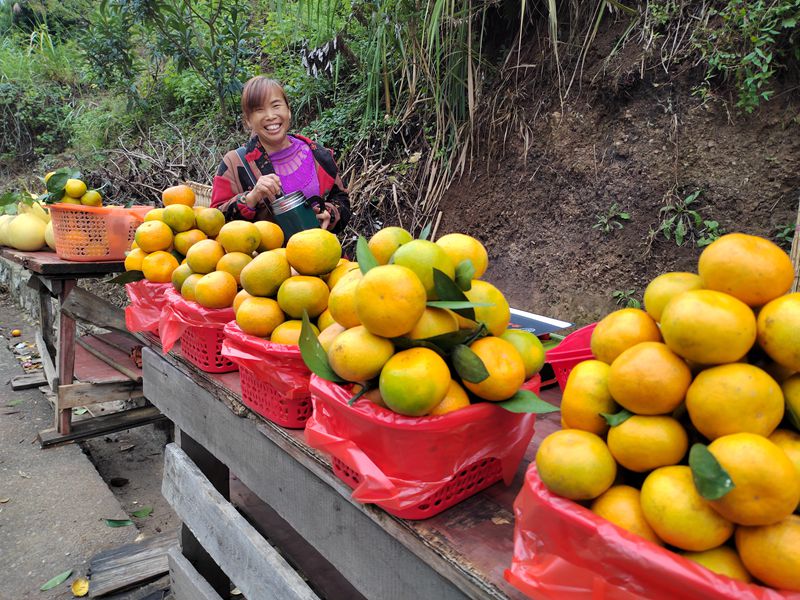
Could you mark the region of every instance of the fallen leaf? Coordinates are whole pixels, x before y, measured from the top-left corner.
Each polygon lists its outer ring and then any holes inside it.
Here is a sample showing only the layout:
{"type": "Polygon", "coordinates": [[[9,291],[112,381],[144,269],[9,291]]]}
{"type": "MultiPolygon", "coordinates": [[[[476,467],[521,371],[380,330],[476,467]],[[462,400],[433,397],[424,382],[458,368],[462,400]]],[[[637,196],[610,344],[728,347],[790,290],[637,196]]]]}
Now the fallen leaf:
{"type": "Polygon", "coordinates": [[[51,589],[59,585],[65,581],[72,573],[72,568],[54,577],[41,586],[40,589],[42,591],[46,591],[51,589]]]}
{"type": "Polygon", "coordinates": [[[106,525],[114,528],[123,527],[133,525],[133,522],[129,519],[105,519],[106,525]]]}
{"type": "Polygon", "coordinates": [[[20,404],[24,401],[22,398],[18,398],[11,401],[6,404],[7,407],[12,407],[16,406],[20,404]]]}
{"type": "Polygon", "coordinates": [[[242,595],[242,594],[241,590],[237,587],[236,587],[229,593],[233,596],[237,596],[242,595]]]}
{"type": "Polygon", "coordinates": [[[126,452],[132,450],[135,446],[135,444],[124,444],[120,446],[119,451],[122,452],[126,452]]]}
{"type": "Polygon", "coordinates": [[[80,577],[73,581],[71,585],[71,590],[74,596],[79,597],[86,596],[89,590],[89,582],[85,577],[80,577]]]}
{"type": "Polygon", "coordinates": [[[4,498],[0,498],[0,504],[3,504],[8,502],[12,499],[7,497],[6,497],[4,498]]]}
{"type": "Polygon", "coordinates": [[[133,512],[132,511],[131,515],[138,518],[144,518],[149,516],[153,511],[153,507],[145,507],[141,509],[133,512]]]}
{"type": "Polygon", "coordinates": [[[78,415],[82,415],[89,411],[87,409],[83,407],[75,407],[77,408],[73,408],[73,414],[78,415]]]}
{"type": "Polygon", "coordinates": [[[498,517],[496,516],[491,519],[494,524],[499,525],[509,524],[511,522],[507,519],[502,517],[498,517]]]}
{"type": "Polygon", "coordinates": [[[20,476],[27,479],[31,477],[29,474],[24,472],[20,470],[18,473],[20,476]]]}

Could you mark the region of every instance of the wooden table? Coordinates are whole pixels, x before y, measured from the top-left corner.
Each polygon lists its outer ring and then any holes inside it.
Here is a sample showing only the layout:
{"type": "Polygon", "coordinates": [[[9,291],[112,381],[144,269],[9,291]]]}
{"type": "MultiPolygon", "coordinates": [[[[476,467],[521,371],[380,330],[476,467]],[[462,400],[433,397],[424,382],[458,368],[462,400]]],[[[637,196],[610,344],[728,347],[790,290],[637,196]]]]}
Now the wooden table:
{"type": "MultiPolygon", "coordinates": [[[[559,427],[558,412],[538,418],[534,439],[511,487],[498,483],[441,514],[421,522],[397,519],[374,506],[352,501],[351,490],[332,473],[329,458],[306,445],[302,431],[284,429],[258,417],[241,404],[238,373],[213,375],[201,372],[174,353],[163,355],[153,338],[147,337],[151,346],[143,349],[144,393],[175,424],[178,442],[167,447],[162,491],[183,522],[182,550],[170,553],[173,588],[178,599],[228,599],[229,577],[248,599],[318,598],[313,572],[304,571],[302,579],[277,551],[229,504],[231,472],[342,575],[353,586],[354,594],[327,597],[365,597],[371,600],[411,598],[443,600],[461,598],[519,599],[523,596],[503,580],[503,570],[510,566],[513,546],[513,503],[525,470],[542,438],[559,427]]],[[[550,388],[541,395],[552,403],[561,400],[558,388],[550,388]]],[[[277,545],[280,535],[266,534],[277,545]]]]}

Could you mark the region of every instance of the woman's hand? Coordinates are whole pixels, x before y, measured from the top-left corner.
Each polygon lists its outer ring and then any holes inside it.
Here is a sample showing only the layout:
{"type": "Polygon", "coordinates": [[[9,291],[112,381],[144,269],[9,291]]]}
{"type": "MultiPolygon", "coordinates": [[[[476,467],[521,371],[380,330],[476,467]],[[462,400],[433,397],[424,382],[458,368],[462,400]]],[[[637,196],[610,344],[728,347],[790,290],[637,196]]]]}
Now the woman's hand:
{"type": "Polygon", "coordinates": [[[314,209],[321,228],[328,230],[332,229],[340,219],[339,213],[334,204],[325,202],[322,208],[318,205],[314,204],[314,209]]]}
{"type": "Polygon", "coordinates": [[[254,187],[246,196],[247,205],[253,208],[261,201],[265,199],[270,202],[274,201],[278,197],[282,194],[282,189],[279,177],[275,173],[264,175],[259,178],[254,187]]]}

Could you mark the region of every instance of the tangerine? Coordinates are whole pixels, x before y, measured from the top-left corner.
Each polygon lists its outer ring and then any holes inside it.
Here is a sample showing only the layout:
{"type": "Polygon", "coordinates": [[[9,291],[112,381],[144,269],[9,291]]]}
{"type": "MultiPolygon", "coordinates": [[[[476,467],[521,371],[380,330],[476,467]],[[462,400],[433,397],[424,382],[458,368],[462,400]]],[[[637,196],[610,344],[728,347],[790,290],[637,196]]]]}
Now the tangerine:
{"type": "Polygon", "coordinates": [[[291,276],[290,266],[285,257],[277,250],[271,250],[258,255],[241,270],[240,277],[241,286],[254,296],[274,296],[283,282],[291,276]]]}
{"type": "Polygon", "coordinates": [[[476,321],[484,323],[492,336],[501,336],[510,323],[510,308],[508,302],[504,296],[493,284],[480,280],[472,280],[471,289],[464,293],[470,302],[490,304],[487,306],[475,307],[474,312],[476,321]]]}
{"type": "Polygon", "coordinates": [[[162,214],[162,220],[176,233],[188,231],[195,226],[195,214],[191,207],[179,204],[176,204],[165,207],[162,214]]]}
{"type": "Polygon", "coordinates": [[[275,300],[269,298],[251,297],[243,300],[235,311],[236,321],[240,329],[248,334],[260,337],[269,337],[273,332],[286,318],[275,300]]]}
{"type": "Polygon", "coordinates": [[[449,389],[451,380],[449,367],[439,354],[427,348],[412,348],[394,354],[384,365],[380,373],[379,386],[382,399],[388,408],[399,414],[410,416],[422,416],[427,414],[444,399],[449,389]]]}
{"type": "Polygon", "coordinates": [[[215,208],[202,207],[196,210],[195,216],[197,228],[201,230],[204,234],[210,238],[215,238],[219,233],[225,223],[225,218],[223,213],[219,210],[215,208]]]}
{"type": "Polygon", "coordinates": [[[289,239],[286,245],[286,257],[289,263],[300,275],[322,275],[328,273],[334,269],[341,257],[342,251],[340,243],[334,234],[324,229],[315,228],[302,231],[295,234],[289,239]]]}
{"type": "Polygon", "coordinates": [[[777,588],[794,591],[800,591],[800,516],[791,515],[777,523],[758,527],[738,527],[735,538],[736,546],[743,563],[750,573],[768,585],[777,588]]]}
{"type": "Polygon", "coordinates": [[[429,411],[429,415],[433,416],[446,414],[466,407],[470,405],[469,397],[461,385],[456,381],[451,379],[448,389],[443,399],[429,411]]]}
{"type": "Polygon", "coordinates": [[[422,315],[413,327],[406,335],[411,339],[424,339],[456,331],[458,330],[458,324],[453,313],[447,310],[433,307],[426,307],[422,315]]]}
{"type": "Polygon", "coordinates": [[[128,252],[124,262],[124,266],[126,271],[142,270],[142,261],[148,254],[139,248],[135,248],[128,252]]]}
{"type": "Polygon", "coordinates": [[[183,283],[180,291],[183,298],[191,301],[195,301],[195,290],[197,283],[204,275],[197,273],[193,273],[186,278],[183,283]]]}
{"type": "Polygon", "coordinates": [[[525,379],[527,380],[540,371],[545,362],[545,350],[539,338],[531,332],[520,329],[507,329],[499,337],[509,342],[516,348],[523,360],[525,367],[525,379]]]}
{"type": "Polygon", "coordinates": [[[759,312],[757,321],[758,341],[762,349],[776,362],[796,372],[800,370],[800,324],[800,293],[792,293],[775,299],[763,306],[759,312]]]}
{"type": "Polygon", "coordinates": [[[488,267],[488,254],[485,248],[481,242],[473,237],[460,233],[452,233],[440,237],[435,243],[443,249],[450,259],[455,268],[463,261],[470,260],[475,272],[472,279],[480,279],[486,271],[488,267]]]}
{"type": "Polygon", "coordinates": [[[627,485],[616,485],[611,487],[593,501],[590,510],[599,516],[630,532],[658,545],[664,544],[647,522],[642,511],[640,500],[640,490],[627,485]]]}
{"type": "Polygon", "coordinates": [[[686,272],[668,272],[655,277],[646,287],[643,298],[645,310],[655,321],[659,322],[665,306],[672,298],[685,291],[703,288],[702,281],[698,274],[686,272]]]}
{"type": "Polygon", "coordinates": [[[221,244],[227,253],[238,252],[244,253],[250,255],[258,248],[261,242],[261,236],[258,227],[252,222],[241,220],[235,220],[227,223],[222,227],[216,237],[217,241],[221,244]]]}
{"type": "Polygon", "coordinates": [[[607,364],[597,360],[586,360],[577,364],[570,372],[563,392],[561,406],[561,415],[565,428],[571,428],[583,430],[599,435],[604,435],[608,430],[609,426],[600,413],[613,414],[617,412],[619,407],[612,397],[608,387],[608,373],[610,368],[607,364]]]}
{"type": "Polygon", "coordinates": [[[610,488],[614,481],[617,471],[616,463],[604,441],[596,435],[585,431],[574,429],[565,429],[552,433],[543,440],[536,454],[535,462],[540,478],[547,488],[554,493],[573,500],[588,500],[596,498],[610,488]]]}
{"type": "Polygon", "coordinates": [[[231,307],[238,290],[235,278],[229,273],[222,271],[214,271],[201,277],[195,286],[195,301],[202,306],[213,309],[218,309],[231,307]]]}
{"type": "Polygon", "coordinates": [[[433,269],[437,269],[443,273],[452,280],[455,276],[455,267],[445,251],[441,247],[430,241],[417,239],[401,245],[392,256],[393,264],[409,268],[418,276],[424,287],[429,300],[434,300],[438,297],[435,290],[433,269]]]}
{"type": "Polygon", "coordinates": [[[607,440],[608,447],[619,464],[632,471],[643,473],[660,467],[679,464],[688,449],[688,436],[682,425],[674,418],[667,416],[651,416],[633,415],[620,424],[609,429],[607,440]]]}
{"type": "Polygon", "coordinates": [[[514,395],[525,381],[525,367],[521,356],[514,346],[508,342],[498,337],[489,336],[475,341],[469,347],[482,361],[489,374],[487,378],[480,382],[475,383],[464,380],[464,385],[473,393],[481,398],[492,401],[499,401],[507,399],[514,395]]]}
{"type": "Polygon", "coordinates": [[[318,316],[327,308],[330,291],[324,281],[317,277],[299,275],[287,278],[281,285],[277,293],[277,301],[283,311],[289,316],[296,319],[302,318],[304,310],[311,319],[318,316]]]}
{"type": "Polygon", "coordinates": [[[195,195],[193,190],[187,185],[179,185],[169,187],[162,191],[162,202],[165,207],[175,204],[182,204],[190,207],[194,206],[195,200],[195,195]]]}
{"type": "Polygon", "coordinates": [[[236,281],[237,285],[240,285],[240,278],[242,270],[253,260],[251,256],[242,252],[229,252],[220,258],[216,266],[216,270],[220,271],[224,271],[232,275],[236,281]]]}
{"type": "Polygon", "coordinates": [[[281,228],[276,223],[269,221],[257,221],[253,224],[258,228],[260,235],[260,243],[256,251],[262,252],[279,248],[283,245],[284,239],[284,234],[281,228]]]}
{"type": "Polygon", "coordinates": [[[338,376],[348,381],[361,382],[374,378],[380,373],[384,365],[394,353],[394,347],[391,341],[370,333],[364,326],[354,326],[341,333],[334,340],[327,352],[330,366],[338,376]]]}
{"type": "Polygon", "coordinates": [[[139,225],[135,233],[135,240],[139,248],[148,253],[159,251],[163,251],[169,249],[173,242],[173,237],[172,230],[164,223],[160,221],[147,221],[139,225]]]}
{"type": "MultiPolygon", "coordinates": [[[[302,328],[302,321],[298,320],[289,320],[283,322],[274,329],[270,338],[271,342],[279,344],[298,346],[302,328]]],[[[319,332],[315,325],[311,324],[312,331],[318,336],[319,332]]]]}
{"type": "Polygon", "coordinates": [[[141,269],[145,278],[149,281],[159,283],[167,283],[171,282],[172,273],[179,265],[177,260],[169,252],[157,251],[149,254],[142,259],[141,269]]]}
{"type": "Polygon", "coordinates": [[[378,266],[368,271],[360,280],[355,289],[355,306],[358,319],[370,332],[383,337],[395,337],[408,333],[420,319],[426,308],[426,290],[413,270],[396,264],[378,266]]]}
{"type": "Polygon", "coordinates": [[[217,241],[210,239],[205,239],[194,243],[187,251],[186,257],[187,263],[194,273],[205,274],[210,273],[216,269],[216,266],[225,253],[222,247],[217,241]]]}
{"type": "Polygon", "coordinates": [[[610,365],[624,351],[641,342],[658,342],[662,341],[658,327],[652,317],[642,309],[626,308],[612,312],[599,321],[592,332],[590,344],[592,353],[596,358],[610,365]]]}
{"type": "Polygon", "coordinates": [[[744,582],[751,582],[752,578],[735,550],[727,546],[719,546],[719,547],[701,552],[685,552],[681,553],[683,557],[699,564],[713,572],[722,575],[744,582]]]}
{"type": "Polygon", "coordinates": [[[383,265],[388,264],[391,257],[398,248],[402,245],[412,241],[413,237],[408,231],[400,227],[392,226],[383,228],[374,234],[368,242],[368,246],[378,264],[383,265]]]}
{"type": "Polygon", "coordinates": [[[201,240],[207,239],[205,234],[198,229],[191,229],[191,230],[180,232],[174,236],[174,247],[179,253],[185,256],[188,252],[189,248],[201,240]]]}

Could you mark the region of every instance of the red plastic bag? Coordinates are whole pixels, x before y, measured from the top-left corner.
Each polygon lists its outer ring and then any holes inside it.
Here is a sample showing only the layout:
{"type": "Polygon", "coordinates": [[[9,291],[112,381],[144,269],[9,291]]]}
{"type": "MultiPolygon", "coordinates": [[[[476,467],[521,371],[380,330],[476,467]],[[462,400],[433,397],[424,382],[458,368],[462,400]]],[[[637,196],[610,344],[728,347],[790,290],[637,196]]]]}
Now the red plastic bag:
{"type": "Polygon", "coordinates": [[[165,291],[166,304],[162,312],[159,328],[159,333],[164,353],[168,352],[189,326],[220,328],[235,318],[233,308],[215,309],[210,309],[203,307],[195,302],[184,299],[173,287],[165,291]]]}
{"type": "Polygon", "coordinates": [[[645,599],[650,600],[705,600],[731,598],[744,599],[800,599],[800,593],[781,591],[720,576],[681,556],[618,527],[575,502],[553,494],[543,485],[533,463],[526,473],[524,484],[514,503],[515,520],[514,551],[511,569],[505,572],[505,579],[532,598],[567,600],[598,598],[609,600],[645,599]]]}
{"type": "Polygon", "coordinates": [[[169,289],[173,289],[171,283],[156,283],[145,280],[142,280],[126,284],[126,290],[130,303],[125,309],[125,319],[127,329],[132,332],[158,332],[162,310],[168,301],[165,292],[169,289]]]}
{"type": "Polygon", "coordinates": [[[350,469],[362,476],[353,493],[353,498],[364,503],[376,503],[388,511],[400,512],[412,508],[439,490],[459,471],[481,460],[492,457],[500,460],[504,482],[510,484],[534,432],[535,415],[511,413],[488,402],[480,403],[440,416],[414,417],[403,416],[364,399],[348,407],[352,393],[349,386],[342,387],[312,375],[310,383],[314,412],[306,424],[305,435],[308,444],[340,460],[350,469]]]}

